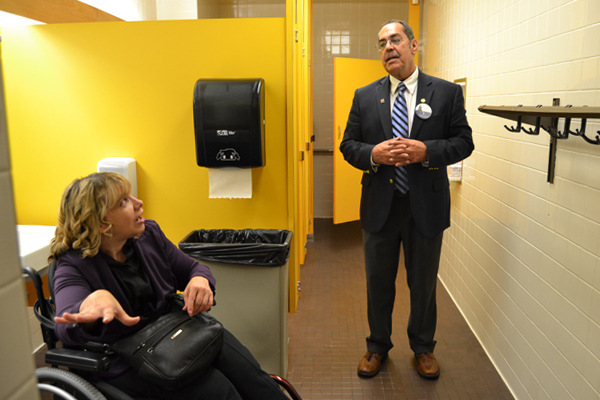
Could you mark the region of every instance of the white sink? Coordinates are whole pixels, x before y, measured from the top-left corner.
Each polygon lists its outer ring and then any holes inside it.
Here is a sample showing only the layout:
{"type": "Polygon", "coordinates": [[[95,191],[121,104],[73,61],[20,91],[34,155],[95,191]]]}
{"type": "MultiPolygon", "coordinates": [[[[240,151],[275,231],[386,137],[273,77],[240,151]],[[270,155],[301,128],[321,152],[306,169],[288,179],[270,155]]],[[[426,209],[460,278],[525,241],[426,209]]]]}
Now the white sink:
{"type": "Polygon", "coordinates": [[[28,225],[17,225],[17,234],[20,262],[22,267],[30,267],[38,271],[42,275],[46,273],[46,268],[48,264],[47,260],[50,250],[50,242],[54,235],[56,226],[28,225]]]}

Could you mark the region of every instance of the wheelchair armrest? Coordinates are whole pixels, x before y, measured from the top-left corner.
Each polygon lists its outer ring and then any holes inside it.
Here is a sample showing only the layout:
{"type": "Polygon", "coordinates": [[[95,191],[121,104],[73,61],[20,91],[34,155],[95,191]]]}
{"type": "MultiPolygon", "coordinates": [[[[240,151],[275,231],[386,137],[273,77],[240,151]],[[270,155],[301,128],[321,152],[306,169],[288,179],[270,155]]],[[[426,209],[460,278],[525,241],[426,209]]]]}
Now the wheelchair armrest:
{"type": "Polygon", "coordinates": [[[108,354],[82,350],[63,348],[54,348],[56,349],[51,349],[46,352],[45,360],[47,364],[66,367],[75,370],[96,372],[109,370],[110,358],[108,354]]]}

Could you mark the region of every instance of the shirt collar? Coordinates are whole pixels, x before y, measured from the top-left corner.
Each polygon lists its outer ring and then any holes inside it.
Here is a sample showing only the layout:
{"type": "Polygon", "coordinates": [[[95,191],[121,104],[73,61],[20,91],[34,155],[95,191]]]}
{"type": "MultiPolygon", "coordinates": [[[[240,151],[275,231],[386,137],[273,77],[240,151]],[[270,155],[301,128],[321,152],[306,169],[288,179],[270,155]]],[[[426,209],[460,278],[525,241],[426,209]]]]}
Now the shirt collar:
{"type": "Polygon", "coordinates": [[[406,88],[411,95],[414,93],[417,84],[419,71],[418,66],[413,73],[409,77],[403,81],[398,80],[398,79],[390,75],[390,87],[392,95],[396,92],[397,86],[402,82],[404,82],[406,88]]]}

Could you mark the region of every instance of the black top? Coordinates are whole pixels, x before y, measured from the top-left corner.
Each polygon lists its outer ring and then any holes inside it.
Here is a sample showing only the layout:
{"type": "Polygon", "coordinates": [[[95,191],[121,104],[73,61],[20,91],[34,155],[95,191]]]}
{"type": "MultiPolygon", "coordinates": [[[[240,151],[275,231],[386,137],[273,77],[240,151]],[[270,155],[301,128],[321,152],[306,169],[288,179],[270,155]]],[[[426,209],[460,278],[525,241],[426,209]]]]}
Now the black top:
{"type": "Polygon", "coordinates": [[[154,291],[149,279],[144,269],[140,267],[138,256],[135,251],[130,240],[128,240],[123,248],[123,252],[127,258],[125,262],[121,262],[116,260],[104,253],[100,253],[105,259],[132,308],[132,317],[145,315],[145,312],[152,311],[146,308],[150,305],[155,305],[155,300],[154,291]]]}

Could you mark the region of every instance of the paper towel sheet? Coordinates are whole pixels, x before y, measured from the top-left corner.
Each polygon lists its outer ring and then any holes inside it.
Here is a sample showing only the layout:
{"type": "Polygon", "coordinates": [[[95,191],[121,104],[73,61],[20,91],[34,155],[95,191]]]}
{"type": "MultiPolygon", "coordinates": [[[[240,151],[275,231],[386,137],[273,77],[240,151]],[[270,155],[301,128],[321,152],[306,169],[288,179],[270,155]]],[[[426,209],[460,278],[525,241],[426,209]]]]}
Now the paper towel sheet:
{"type": "Polygon", "coordinates": [[[252,198],[252,171],[249,167],[248,169],[227,167],[225,168],[209,169],[209,198],[252,198]]]}

